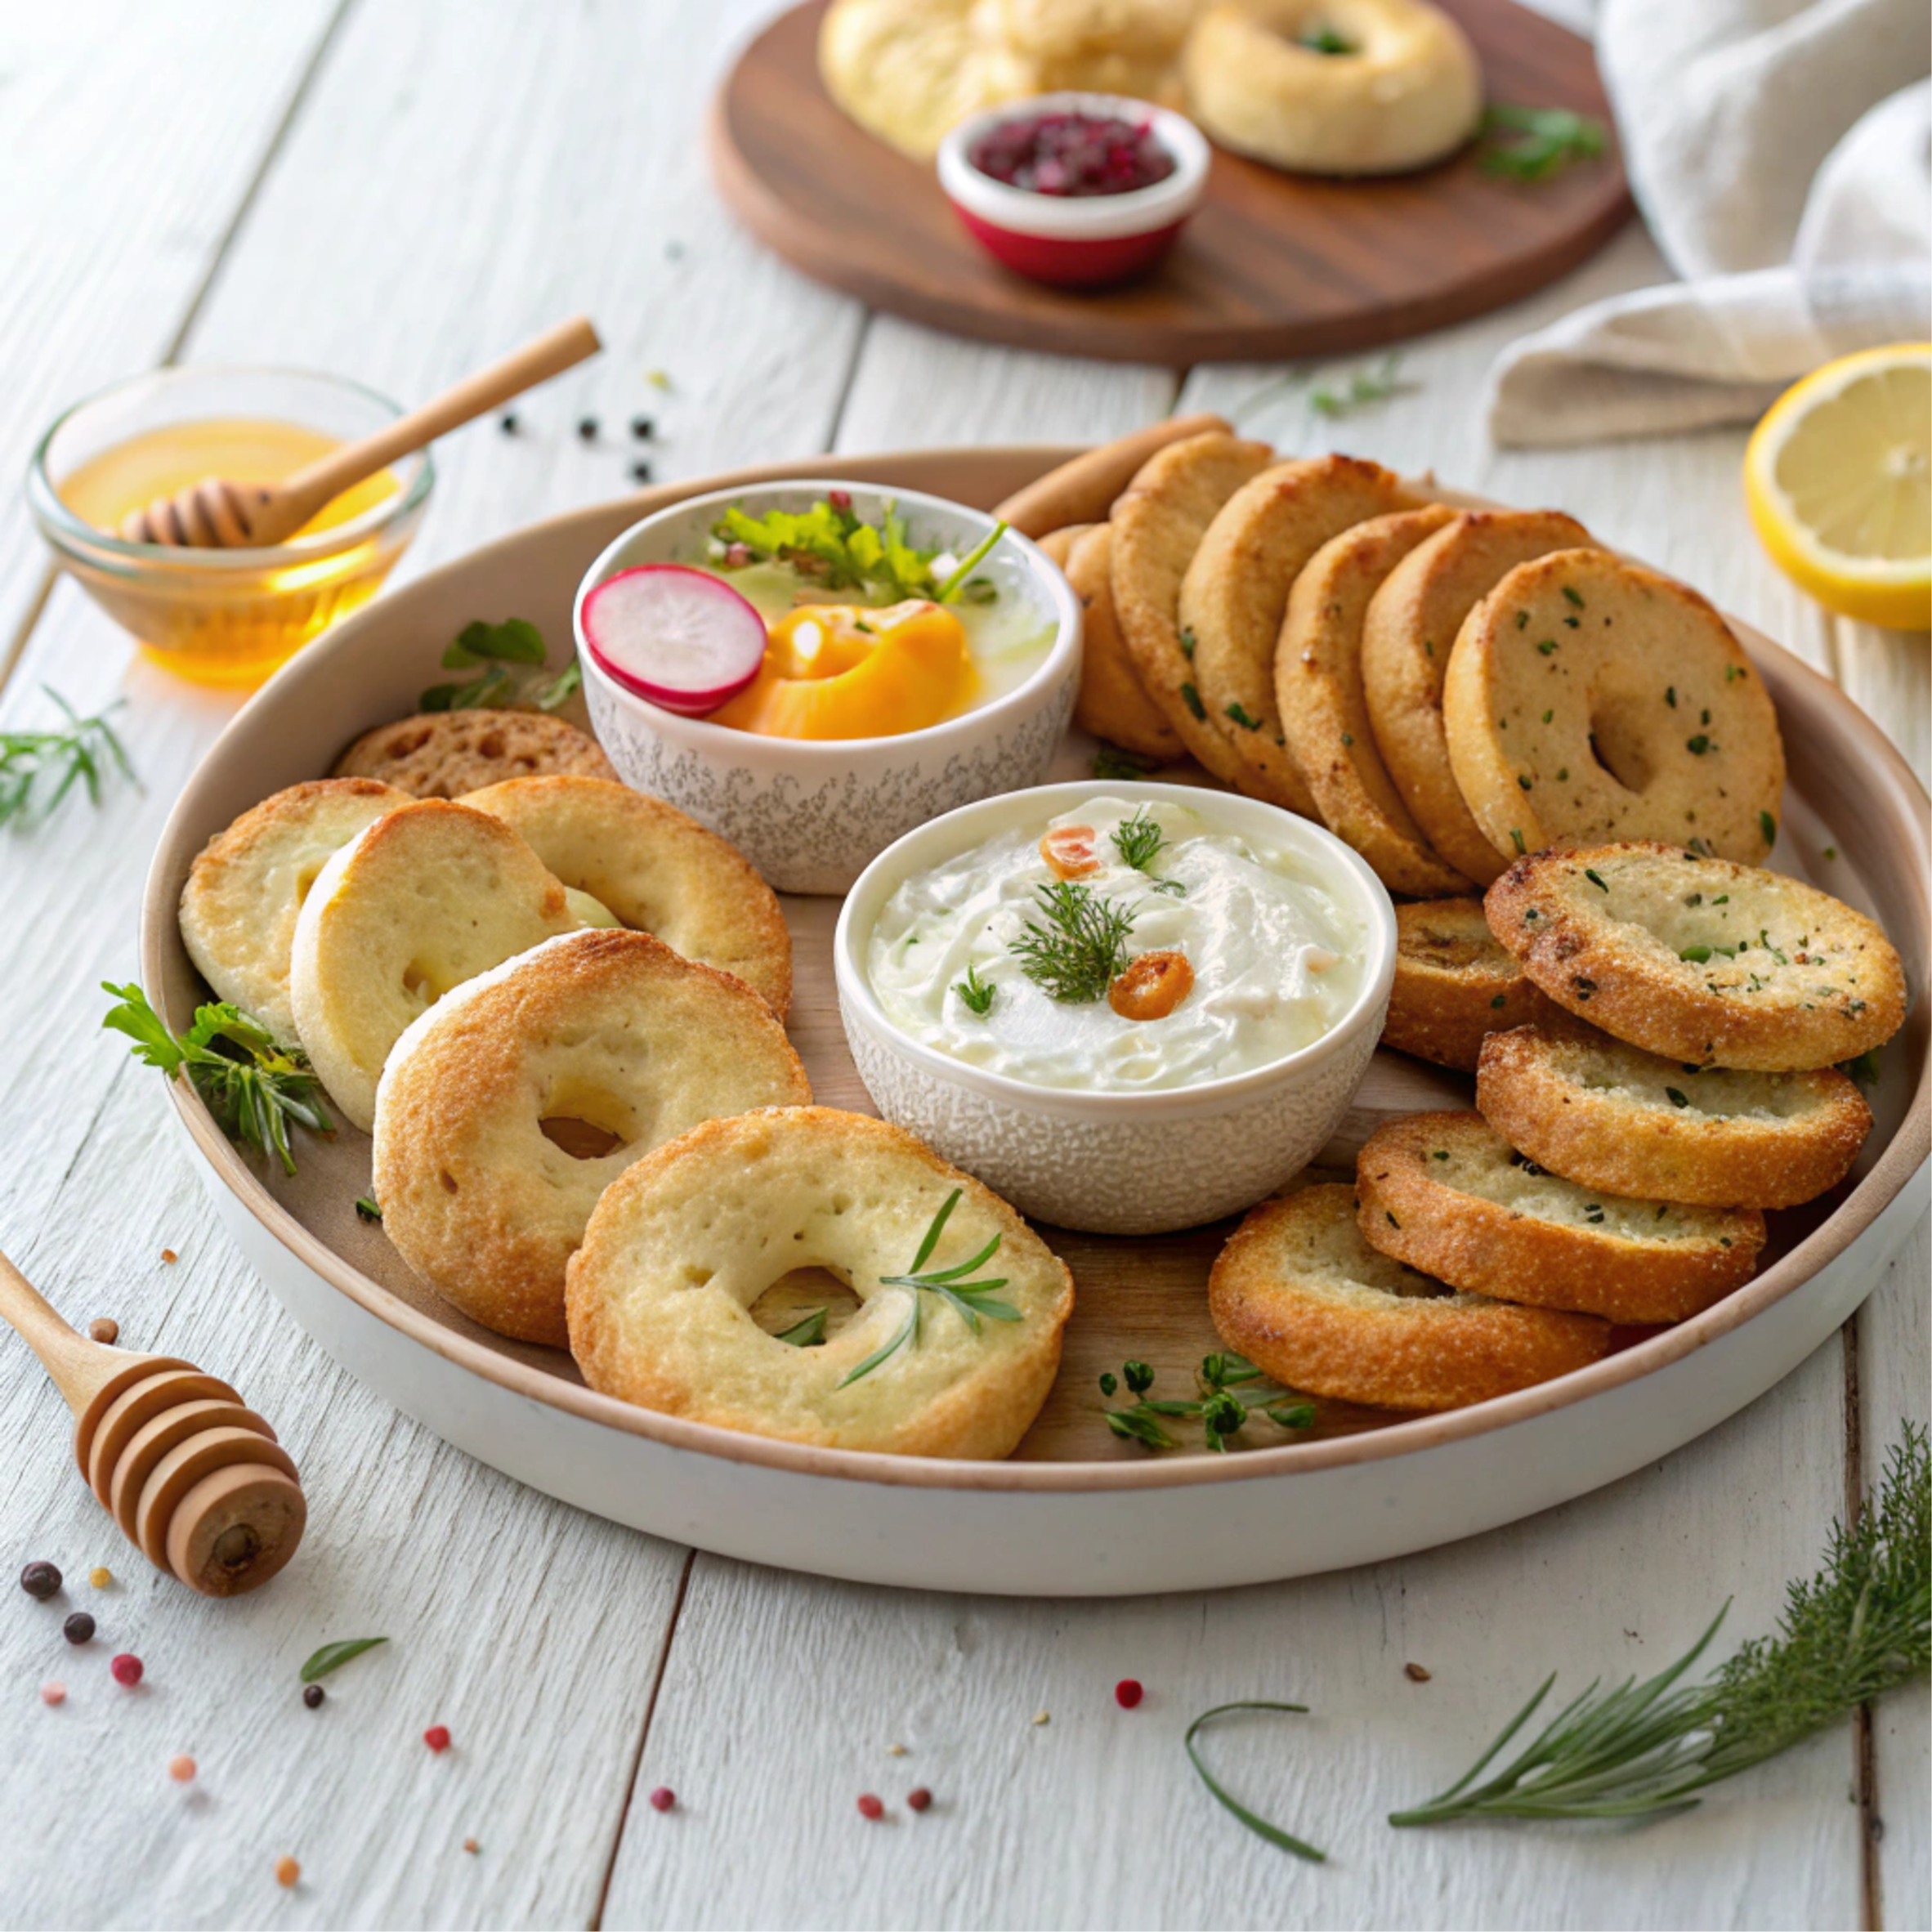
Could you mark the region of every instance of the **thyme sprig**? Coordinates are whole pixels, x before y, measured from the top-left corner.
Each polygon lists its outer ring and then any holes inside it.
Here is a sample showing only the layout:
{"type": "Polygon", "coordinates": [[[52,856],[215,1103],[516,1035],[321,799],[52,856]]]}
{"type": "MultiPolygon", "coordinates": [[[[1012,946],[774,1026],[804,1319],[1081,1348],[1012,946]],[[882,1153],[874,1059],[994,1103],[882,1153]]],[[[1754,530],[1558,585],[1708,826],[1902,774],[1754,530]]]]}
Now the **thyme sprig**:
{"type": "Polygon", "coordinates": [[[137,782],[123,746],[106,718],[123,700],[117,700],[101,713],[83,718],[51,686],[42,690],[66,720],[62,729],[0,732],[0,825],[24,823],[47,817],[78,785],[84,789],[92,804],[99,805],[103,778],[115,770],[131,782],[137,782]]]}
{"type": "Polygon", "coordinates": [[[1053,999],[1063,1003],[1089,1003],[1105,997],[1111,983],[1127,964],[1126,943],[1134,924],[1137,907],[1096,897],[1089,887],[1079,882],[1062,880],[1035,887],[1045,924],[1027,920],[1022,936],[1010,942],[1008,950],[1020,959],[1022,970],[1053,999]]]}
{"type": "MultiPolygon", "coordinates": [[[[1146,1393],[1155,1380],[1155,1371],[1138,1360],[1124,1362],[1120,1379],[1138,1399],[1131,1407],[1102,1411],[1114,1435],[1156,1449],[1177,1449],[1180,1442],[1162,1424],[1162,1419],[1198,1420],[1202,1424],[1205,1447],[1212,1452],[1226,1452],[1229,1439],[1247,1424],[1256,1410],[1283,1429],[1305,1429],[1315,1421],[1315,1407],[1272,1384],[1250,1389],[1247,1385],[1266,1381],[1264,1371],[1240,1355],[1228,1352],[1205,1356],[1196,1373],[1198,1400],[1150,1399],[1146,1393]],[[1249,1390],[1243,1397],[1232,1393],[1237,1387],[1249,1390]]],[[[1120,1384],[1110,1371],[1099,1378],[1102,1394],[1112,1396],[1120,1384]]]]}
{"type": "Polygon", "coordinates": [[[1608,135],[1603,121],[1564,109],[1527,107],[1498,102],[1486,110],[1479,133],[1485,144],[1479,151],[1479,164],[1483,173],[1528,182],[1541,182],[1564,171],[1574,162],[1599,158],[1605,151],[1608,135]]]}
{"type": "Polygon", "coordinates": [[[980,1334],[982,1317],[1006,1322],[1022,1320],[1020,1312],[1008,1304],[988,1299],[993,1291],[1006,1286],[1008,1278],[966,1279],[989,1261],[1002,1245],[1003,1235],[996,1233],[972,1259],[944,1269],[927,1271],[927,1265],[964,1191],[955,1187],[936,1214],[920,1243],[910,1268],[904,1275],[879,1277],[882,1285],[910,1290],[910,1306],[905,1323],[886,1344],[852,1369],[837,1385],[842,1389],[865,1376],[906,1344],[916,1345],[920,1330],[924,1295],[932,1294],[955,1312],[974,1334],[980,1334]]]}
{"type": "Polygon", "coordinates": [[[1393,1826],[1432,1824],[1475,1817],[1626,1818],[1664,1816],[1697,1805],[1697,1792],[1778,1754],[1895,1685],[1932,1669],[1932,1471],[1925,1429],[1910,1424],[1890,1457],[1876,1496],[1848,1528],[1836,1522],[1816,1575],[1791,1585],[1776,1635],[1749,1641],[1702,1683],[1679,1684],[1714,1638],[1729,1603],[1687,1653],[1657,1676],[1600,1693],[1594,1681],[1497,1773],[1477,1782],[1537,1710],[1555,1679],[1549,1677],[1460,1780],[1423,1805],[1390,1814],[1393,1826]]]}
{"type": "Polygon", "coordinates": [[[118,1002],[104,1017],[103,1027],[121,1031],[132,1040],[135,1057],[173,1080],[183,1069],[229,1138],[276,1156],[288,1176],[297,1171],[288,1137],[290,1122],[322,1134],[333,1133],[333,1123],[320,1102],[320,1084],[300,1047],[280,1045],[261,1022],[228,1002],[198,1006],[193,1025],[184,1035],[172,1033],[154,1010],[139,984],[101,984],[118,1002]]]}

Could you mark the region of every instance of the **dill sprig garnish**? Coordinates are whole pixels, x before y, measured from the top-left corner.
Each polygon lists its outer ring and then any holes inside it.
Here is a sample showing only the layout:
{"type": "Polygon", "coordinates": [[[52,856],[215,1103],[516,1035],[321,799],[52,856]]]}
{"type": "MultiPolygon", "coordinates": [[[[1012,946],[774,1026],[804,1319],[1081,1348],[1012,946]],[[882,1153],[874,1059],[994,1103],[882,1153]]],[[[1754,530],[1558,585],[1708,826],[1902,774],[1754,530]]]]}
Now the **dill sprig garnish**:
{"type": "Polygon", "coordinates": [[[1020,1322],[1021,1313],[1008,1304],[986,1299],[992,1291],[1007,1286],[1007,1277],[975,1281],[965,1279],[991,1259],[1001,1245],[1003,1236],[998,1233],[972,1259],[945,1269],[924,1272],[964,1191],[957,1187],[951,1192],[928,1228],[906,1274],[879,1277],[883,1286],[904,1288],[910,1292],[910,1304],[905,1323],[889,1341],[856,1366],[837,1385],[843,1389],[870,1373],[907,1344],[916,1345],[920,1330],[923,1296],[930,1292],[954,1309],[974,1334],[981,1333],[981,1317],[1004,1322],[1020,1322]]]}
{"type": "Polygon", "coordinates": [[[1085,883],[1062,880],[1035,887],[1046,925],[1027,921],[1022,937],[1010,942],[1009,950],[1020,959],[1022,971],[1058,1002],[1082,1003],[1100,1000],[1127,962],[1126,941],[1134,927],[1136,908],[1096,897],[1085,883]]]}
{"type": "Polygon", "coordinates": [[[1142,872],[1150,872],[1152,862],[1167,842],[1161,828],[1144,805],[1116,827],[1110,837],[1124,864],[1142,872]]]}
{"type": "Polygon", "coordinates": [[[976,964],[969,964],[964,980],[954,983],[952,990],[959,995],[963,1004],[977,1016],[984,1017],[991,1008],[998,988],[980,978],[976,964]]]}
{"type": "MultiPolygon", "coordinates": [[[[1293,1398],[1290,1392],[1271,1384],[1254,1389],[1247,1385],[1265,1380],[1264,1371],[1240,1355],[1227,1351],[1205,1356],[1196,1373],[1199,1400],[1149,1399],[1146,1393],[1155,1380],[1155,1371],[1143,1361],[1124,1362],[1120,1378],[1138,1399],[1131,1407],[1102,1411],[1114,1435],[1158,1450],[1179,1447],[1179,1442],[1162,1426],[1161,1418],[1201,1420],[1207,1450],[1225,1453],[1228,1438],[1244,1428],[1257,1409],[1280,1429],[1306,1429],[1316,1420],[1313,1404],[1293,1398]],[[1232,1392],[1237,1386],[1248,1391],[1241,1397],[1232,1392]]],[[[1111,1372],[1099,1378],[1102,1393],[1111,1397],[1120,1384],[1111,1372]]]]}
{"type": "Polygon", "coordinates": [[[261,1022],[228,1002],[201,1004],[187,1033],[177,1036],[161,1021],[138,984],[101,984],[119,1002],[103,1018],[103,1027],[121,1031],[132,1040],[135,1056],[172,1079],[183,1070],[229,1138],[276,1156],[288,1176],[297,1172],[288,1133],[290,1121],[318,1133],[333,1133],[333,1123],[317,1098],[321,1086],[301,1048],[280,1046],[261,1022]]]}
{"type": "Polygon", "coordinates": [[[1559,1712],[1522,1752],[1483,1783],[1475,1782],[1536,1711],[1555,1679],[1549,1677],[1462,1779],[1422,1805],[1391,1814],[1392,1825],[1421,1825],[1477,1817],[1627,1818],[1669,1814],[1697,1805],[1696,1792],[1778,1755],[1890,1688],[1932,1668],[1932,1467],[1925,1429],[1908,1424],[1872,1502],[1848,1528],[1836,1522],[1816,1575],[1791,1585],[1776,1635],[1749,1641],[1702,1684],[1678,1685],[1713,1639],[1729,1603],[1685,1655],[1656,1677],[1599,1694],[1594,1681],[1559,1712]]]}
{"type": "MultiPolygon", "coordinates": [[[[123,745],[107,722],[107,712],[83,718],[51,686],[42,686],[43,692],[65,718],[65,728],[47,731],[19,731],[0,733],[0,826],[47,817],[78,784],[84,789],[91,803],[99,805],[103,777],[114,769],[132,782],[137,782],[123,745]]],[[[118,700],[107,709],[113,712],[123,700],[118,700]]]]}

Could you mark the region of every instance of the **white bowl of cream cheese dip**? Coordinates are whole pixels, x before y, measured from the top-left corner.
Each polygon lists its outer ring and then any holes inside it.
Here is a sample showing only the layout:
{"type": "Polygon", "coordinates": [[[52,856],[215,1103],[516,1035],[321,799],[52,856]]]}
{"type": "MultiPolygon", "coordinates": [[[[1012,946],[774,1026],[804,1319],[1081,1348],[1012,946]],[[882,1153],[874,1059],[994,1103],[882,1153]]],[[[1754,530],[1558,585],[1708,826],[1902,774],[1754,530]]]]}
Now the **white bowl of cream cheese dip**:
{"type": "Polygon", "coordinates": [[[1091,780],[1032,789],[965,805],[903,836],[870,862],[847,897],[834,946],[842,1017],[859,1072],[881,1112],[995,1188],[1031,1217],[1085,1232],[1140,1235],[1192,1227],[1244,1210],[1281,1186],[1331,1138],[1361,1081],[1382,1028],[1393,974],[1397,931],[1389,896],[1361,857],[1323,828],[1261,801],[1192,786],[1091,780]]]}

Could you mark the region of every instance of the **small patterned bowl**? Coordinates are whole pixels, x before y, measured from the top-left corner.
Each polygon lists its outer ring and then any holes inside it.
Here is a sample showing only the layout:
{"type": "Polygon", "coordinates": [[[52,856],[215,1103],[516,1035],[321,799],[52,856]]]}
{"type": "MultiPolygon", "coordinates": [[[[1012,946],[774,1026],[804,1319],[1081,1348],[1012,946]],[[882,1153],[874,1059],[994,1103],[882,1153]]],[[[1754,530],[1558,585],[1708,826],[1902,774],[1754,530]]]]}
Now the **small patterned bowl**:
{"type": "Polygon", "coordinates": [[[987,513],[928,494],[840,481],[807,481],[746,486],[686,499],[637,523],[608,546],[585,575],[576,601],[575,624],[585,694],[597,736],[625,782],[678,806],[734,843],[777,891],[825,895],[846,891],[874,857],[904,834],[953,807],[1040,782],[1066,731],[1080,680],[1082,608],[1063,576],[1028,539],[1009,530],[998,548],[1015,561],[1010,581],[1035,602],[1054,634],[1043,661],[1017,687],[955,718],[893,737],[805,741],[754,734],[664,710],[621,686],[602,670],[584,642],[581,613],[588,591],[618,571],[645,563],[704,561],[711,528],[728,504],[758,515],[776,508],[802,512],[834,489],[848,491],[860,515],[877,522],[888,504],[899,509],[915,540],[966,555],[994,526],[987,513]]]}
{"type": "Polygon", "coordinates": [[[834,944],[836,979],[845,1031],[860,1075],[881,1112],[998,1192],[1028,1216],[1067,1228],[1108,1234],[1152,1234],[1196,1226],[1244,1210],[1277,1189],[1308,1162],[1336,1131],[1368,1067],[1384,1020],[1395,967],[1396,926],[1392,900],[1364,861],[1324,828],[1259,800],[1170,785],[1083,780],[984,801],[954,811],[900,839],[868,867],[845,901],[834,944]],[[1196,1085],[1161,1092],[1098,1093],[1038,1087],[958,1061],[914,1040],[889,1019],[871,988],[865,958],[873,927],[889,897],[906,879],[1018,826],[1032,826],[1098,796],[1208,808],[1228,829],[1296,852],[1313,864],[1364,928],[1367,964],[1357,1000],[1322,1039],[1262,1068],[1196,1085]]]}

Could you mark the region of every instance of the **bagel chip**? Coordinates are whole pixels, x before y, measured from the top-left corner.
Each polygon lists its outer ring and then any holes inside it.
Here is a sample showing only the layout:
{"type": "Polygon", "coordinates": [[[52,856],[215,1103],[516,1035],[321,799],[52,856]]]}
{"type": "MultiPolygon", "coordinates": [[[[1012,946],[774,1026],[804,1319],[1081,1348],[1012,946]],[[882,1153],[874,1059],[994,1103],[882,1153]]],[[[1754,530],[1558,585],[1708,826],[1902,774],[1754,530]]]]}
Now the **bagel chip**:
{"type": "Polygon", "coordinates": [[[1085,609],[1083,669],[1074,714],[1075,724],[1100,739],[1135,755],[1169,763],[1187,755],[1184,742],[1148,694],[1125,645],[1116,617],[1111,579],[1111,525],[1086,525],[1071,546],[1064,571],[1085,609]]]}
{"type": "Polygon", "coordinates": [[[477,708],[414,715],[376,727],[356,739],[336,762],[334,776],[377,778],[418,798],[454,798],[489,785],[517,777],[568,772],[616,782],[618,775],[596,741],[563,719],[536,711],[477,708]]]}
{"type": "Polygon", "coordinates": [[[1396,907],[1398,942],[1395,975],[1381,1043],[1440,1065],[1474,1072],[1486,1036],[1496,1031],[1560,1015],[1562,1010],[1529,981],[1488,928],[1481,901],[1471,896],[1402,904],[1396,907]]]}

